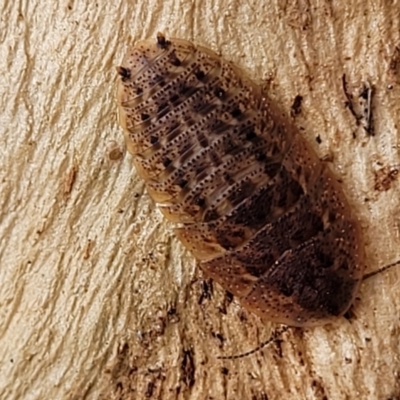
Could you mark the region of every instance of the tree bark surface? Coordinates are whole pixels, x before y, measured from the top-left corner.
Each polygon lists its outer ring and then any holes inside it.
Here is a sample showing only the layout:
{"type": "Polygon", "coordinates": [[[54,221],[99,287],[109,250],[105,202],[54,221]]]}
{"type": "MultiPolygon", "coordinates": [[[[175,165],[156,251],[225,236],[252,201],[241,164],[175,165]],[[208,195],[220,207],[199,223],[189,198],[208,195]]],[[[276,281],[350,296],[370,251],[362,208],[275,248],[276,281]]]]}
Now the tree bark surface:
{"type": "Polygon", "coordinates": [[[400,164],[399,138],[400,98],[400,2],[379,0],[295,1],[161,0],[139,1],[44,1],[14,2],[6,0],[1,4],[0,91],[0,399],[166,399],[256,399],[360,399],[383,400],[400,398],[400,266],[364,280],[349,317],[339,319],[335,324],[309,329],[290,329],[277,340],[249,357],[223,361],[216,357],[242,353],[256,347],[280,327],[247,313],[234,299],[202,275],[193,258],[173,236],[172,225],[165,220],[147,195],[124,148],[123,135],[118,123],[115,97],[116,67],[129,47],[138,39],[155,36],[158,31],[212,48],[247,71],[249,76],[264,86],[321,157],[331,164],[361,222],[366,250],[367,274],[400,259],[400,184],[396,171],[400,164]],[[303,97],[299,114],[291,107],[297,95],[303,97]],[[357,120],[346,103],[350,101],[361,120],[357,120]],[[373,114],[369,125],[365,123],[368,106],[373,114]],[[347,98],[342,79],[347,81],[347,98]]]}

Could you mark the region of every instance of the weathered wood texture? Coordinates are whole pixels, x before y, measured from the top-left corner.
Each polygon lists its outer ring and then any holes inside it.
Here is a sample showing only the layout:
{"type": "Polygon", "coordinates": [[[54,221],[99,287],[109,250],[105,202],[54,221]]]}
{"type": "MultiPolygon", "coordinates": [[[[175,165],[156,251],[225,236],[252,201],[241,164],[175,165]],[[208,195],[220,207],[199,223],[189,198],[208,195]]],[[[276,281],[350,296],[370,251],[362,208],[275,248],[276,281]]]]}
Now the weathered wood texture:
{"type": "Polygon", "coordinates": [[[297,94],[303,97],[301,113],[294,116],[295,122],[321,157],[329,158],[361,220],[366,241],[367,273],[400,258],[400,184],[396,175],[382,179],[399,164],[400,68],[400,3],[396,1],[270,1],[230,2],[226,0],[197,2],[175,0],[142,2],[48,2],[41,0],[22,3],[6,1],[1,4],[0,90],[0,214],[0,398],[9,399],[301,399],[392,399],[400,397],[399,267],[364,281],[350,319],[341,319],[336,325],[304,330],[291,328],[278,342],[245,359],[218,361],[217,356],[243,352],[256,346],[278,327],[247,313],[217,286],[204,281],[194,261],[173,236],[170,226],[151,202],[135,172],[129,155],[119,158],[118,146],[123,149],[123,135],[117,123],[115,96],[116,67],[133,41],[161,32],[209,46],[246,69],[251,77],[264,84],[288,114],[297,94]],[[368,134],[347,108],[342,83],[343,73],[356,103],[365,82],[374,87],[372,102],[374,137],[368,134]]]}

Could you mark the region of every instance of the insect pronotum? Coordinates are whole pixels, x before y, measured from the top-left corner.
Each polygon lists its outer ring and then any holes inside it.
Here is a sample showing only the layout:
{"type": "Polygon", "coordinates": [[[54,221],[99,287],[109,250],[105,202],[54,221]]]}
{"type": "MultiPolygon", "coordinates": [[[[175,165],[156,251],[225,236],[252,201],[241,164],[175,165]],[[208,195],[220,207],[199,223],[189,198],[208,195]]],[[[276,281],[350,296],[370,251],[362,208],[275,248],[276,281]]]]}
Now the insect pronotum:
{"type": "Polygon", "coordinates": [[[140,41],[130,50],[117,70],[120,77],[117,92],[120,122],[124,130],[127,148],[133,155],[138,174],[144,179],[148,192],[168,219],[178,224],[176,235],[197,259],[204,273],[238,298],[244,307],[265,319],[286,325],[308,327],[328,323],[348,310],[358,290],[364,272],[364,247],[359,225],[341,188],[327,164],[321,161],[290,121],[268,97],[240,69],[208,49],[180,39],[167,39],[160,33],[156,39],[140,41]]]}

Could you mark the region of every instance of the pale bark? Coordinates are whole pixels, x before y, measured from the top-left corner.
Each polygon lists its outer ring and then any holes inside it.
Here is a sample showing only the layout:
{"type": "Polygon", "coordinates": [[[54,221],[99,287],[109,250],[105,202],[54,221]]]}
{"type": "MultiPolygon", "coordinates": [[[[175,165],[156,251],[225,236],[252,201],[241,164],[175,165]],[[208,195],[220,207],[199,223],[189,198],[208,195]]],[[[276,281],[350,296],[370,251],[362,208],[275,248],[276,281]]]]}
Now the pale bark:
{"type": "Polygon", "coordinates": [[[152,203],[136,175],[129,154],[119,159],[113,140],[123,149],[123,135],[117,123],[115,98],[116,67],[130,44],[140,38],[154,36],[159,31],[210,47],[246,69],[251,77],[266,85],[287,114],[297,94],[303,97],[301,112],[294,120],[321,157],[328,157],[363,223],[368,273],[400,258],[400,183],[396,176],[377,186],[378,175],[399,165],[400,67],[400,2],[379,0],[295,1],[214,1],[154,0],[147,2],[54,2],[35,0],[21,4],[6,0],[1,5],[0,87],[1,91],[0,158],[0,398],[5,399],[271,399],[386,399],[400,397],[399,286],[400,266],[364,282],[350,320],[340,319],[336,325],[304,330],[298,329],[284,333],[280,341],[251,356],[237,360],[217,360],[218,355],[237,354],[255,347],[277,327],[247,313],[215,284],[209,293],[195,262],[174,237],[171,228],[152,203]],[[356,121],[346,106],[342,82],[343,73],[356,100],[365,82],[373,86],[372,108],[375,136],[370,136],[356,121]]]}

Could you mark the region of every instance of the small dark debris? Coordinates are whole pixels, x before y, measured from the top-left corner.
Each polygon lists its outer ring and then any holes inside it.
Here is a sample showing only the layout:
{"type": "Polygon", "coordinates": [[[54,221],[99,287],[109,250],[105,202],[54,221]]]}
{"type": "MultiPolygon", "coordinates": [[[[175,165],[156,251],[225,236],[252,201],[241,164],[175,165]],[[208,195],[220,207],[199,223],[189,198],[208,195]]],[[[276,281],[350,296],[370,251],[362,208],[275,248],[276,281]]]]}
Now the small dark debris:
{"type": "Polygon", "coordinates": [[[342,82],[343,90],[347,100],[345,103],[345,106],[349,109],[351,113],[358,122],[359,118],[354,109],[353,104],[353,96],[349,93],[347,85],[346,76],[346,74],[343,74],[342,78],[342,82]]]}
{"type": "Polygon", "coordinates": [[[189,388],[193,387],[193,386],[195,382],[195,366],[193,358],[193,351],[191,350],[184,350],[183,353],[183,359],[181,365],[181,369],[183,376],[183,380],[187,387],[189,388]]]}
{"type": "Polygon", "coordinates": [[[213,285],[212,280],[202,280],[201,283],[201,294],[198,300],[198,305],[202,304],[205,299],[210,300],[212,296],[213,290],[213,285]]]}
{"type": "Polygon", "coordinates": [[[170,316],[176,315],[177,311],[175,307],[172,307],[168,309],[167,314],[170,316]]]}
{"type": "Polygon", "coordinates": [[[282,346],[283,340],[279,338],[276,338],[274,342],[277,353],[280,359],[281,358],[283,357],[283,353],[282,346]]]}
{"type": "Polygon", "coordinates": [[[246,322],[248,319],[248,315],[242,308],[240,311],[239,309],[238,316],[240,321],[242,322],[246,322]]]}
{"type": "Polygon", "coordinates": [[[218,333],[212,332],[212,336],[217,339],[218,339],[218,341],[222,344],[224,342],[224,338],[221,333],[217,332],[218,333]]]}
{"type": "MultiPolygon", "coordinates": [[[[354,101],[354,97],[349,91],[346,80],[346,76],[347,75],[343,74],[342,79],[343,90],[345,94],[346,98],[345,106],[348,108],[355,119],[358,126],[362,126],[369,136],[374,136],[375,133],[374,130],[372,108],[372,98],[374,90],[373,86],[368,82],[364,82],[362,89],[358,96],[360,100],[359,105],[354,101]]],[[[355,138],[355,133],[353,133],[353,138],[355,138]]]]}
{"type": "Polygon", "coordinates": [[[372,97],[374,92],[374,88],[367,82],[363,86],[363,87],[359,97],[363,99],[366,105],[363,108],[363,116],[364,122],[363,126],[365,131],[371,136],[375,135],[373,122],[372,107],[372,97]]]}
{"type": "Polygon", "coordinates": [[[375,180],[374,190],[382,192],[384,191],[388,191],[391,187],[392,182],[396,180],[398,178],[399,172],[398,168],[394,168],[390,167],[387,166],[382,168],[377,171],[374,172],[374,176],[375,180]]]}
{"type": "Polygon", "coordinates": [[[292,117],[293,117],[301,113],[301,107],[303,99],[304,98],[300,95],[297,95],[294,100],[291,107],[291,113],[292,117]]]}
{"type": "Polygon", "coordinates": [[[168,323],[174,324],[175,323],[179,322],[180,319],[176,308],[172,306],[172,307],[169,308],[167,312],[167,319],[168,323]]]}
{"type": "Polygon", "coordinates": [[[227,309],[232,302],[233,300],[233,296],[230,292],[226,291],[225,294],[224,299],[219,309],[220,312],[225,315],[227,314],[227,309]]]}
{"type": "Polygon", "coordinates": [[[152,397],[154,390],[155,386],[154,382],[149,382],[146,389],[145,396],[147,398],[148,398],[152,397]]]}
{"type": "Polygon", "coordinates": [[[229,371],[226,367],[222,367],[221,369],[221,373],[224,375],[228,375],[229,371]]]}

